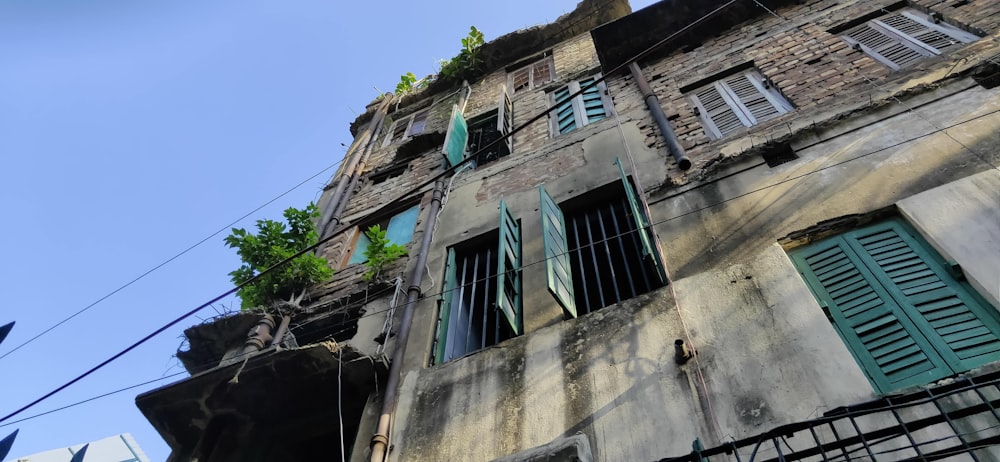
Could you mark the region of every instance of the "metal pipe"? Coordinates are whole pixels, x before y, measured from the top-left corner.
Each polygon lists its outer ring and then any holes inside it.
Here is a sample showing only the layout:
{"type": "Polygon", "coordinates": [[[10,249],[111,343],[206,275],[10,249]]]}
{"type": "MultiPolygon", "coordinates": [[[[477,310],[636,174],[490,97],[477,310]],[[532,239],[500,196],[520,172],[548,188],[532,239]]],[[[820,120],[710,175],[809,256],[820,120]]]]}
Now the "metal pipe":
{"type": "Polygon", "coordinates": [[[340,219],[356,189],[358,183],[367,165],[368,160],[378,139],[376,135],[379,131],[384,119],[380,119],[373,132],[373,134],[361,156],[360,160],[355,167],[355,171],[349,174],[349,183],[343,194],[342,198],[335,208],[332,216],[326,224],[327,229],[335,229],[340,223],[340,219]]]}
{"type": "Polygon", "coordinates": [[[677,163],[679,168],[683,171],[689,170],[692,164],[690,160],[686,155],[684,150],[671,127],[660,105],[658,98],[649,85],[637,63],[633,61],[629,67],[633,78],[638,86],[647,106],[651,113],[659,129],[665,140],[667,148],[677,163]]]}
{"type": "Polygon", "coordinates": [[[350,181],[356,177],[358,165],[370,148],[372,141],[378,136],[378,129],[383,121],[392,99],[392,95],[387,95],[383,99],[365,130],[351,146],[345,156],[350,156],[337,179],[332,195],[329,200],[322,208],[322,214],[319,222],[321,227],[320,238],[325,237],[335,226],[330,223],[335,220],[339,223],[339,217],[336,213],[337,208],[341,208],[341,204],[347,202],[344,194],[350,181]]]}
{"type": "Polygon", "coordinates": [[[395,406],[401,375],[401,370],[412,322],[415,305],[421,294],[420,287],[429,249],[431,243],[436,217],[441,204],[444,185],[443,181],[437,180],[435,185],[423,232],[423,236],[416,263],[412,268],[406,303],[396,339],[396,345],[393,353],[380,414],[376,430],[371,441],[371,462],[383,462],[387,453],[390,422],[395,406]]]}
{"type": "Polygon", "coordinates": [[[263,349],[271,339],[271,333],[275,326],[274,318],[269,314],[264,314],[250,330],[247,335],[247,338],[241,351],[241,354],[248,354],[263,349]]]}

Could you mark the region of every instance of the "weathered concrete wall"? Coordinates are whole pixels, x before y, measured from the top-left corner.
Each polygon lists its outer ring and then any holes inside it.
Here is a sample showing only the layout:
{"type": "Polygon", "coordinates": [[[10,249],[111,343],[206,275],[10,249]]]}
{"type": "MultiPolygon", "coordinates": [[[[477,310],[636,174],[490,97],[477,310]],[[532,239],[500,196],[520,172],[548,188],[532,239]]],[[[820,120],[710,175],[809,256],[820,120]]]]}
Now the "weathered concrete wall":
{"type": "Polygon", "coordinates": [[[991,169],[904,199],[897,204],[901,212],[942,256],[960,264],[969,282],[996,307],[1000,307],[1000,171],[991,169]]]}

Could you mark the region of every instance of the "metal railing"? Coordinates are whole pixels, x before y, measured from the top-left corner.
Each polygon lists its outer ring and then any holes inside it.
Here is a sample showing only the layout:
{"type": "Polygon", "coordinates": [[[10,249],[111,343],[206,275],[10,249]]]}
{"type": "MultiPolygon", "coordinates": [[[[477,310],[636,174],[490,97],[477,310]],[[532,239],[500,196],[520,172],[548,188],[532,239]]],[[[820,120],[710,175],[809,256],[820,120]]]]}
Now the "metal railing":
{"type": "Polygon", "coordinates": [[[986,374],[956,378],[950,383],[833,410],[816,419],[781,426],[756,436],[693,452],[683,456],[662,459],[658,462],[717,462],[724,461],[745,462],[826,461],[835,462],[858,461],[931,461],[939,460],[985,462],[1000,462],[1000,371],[986,374]]]}

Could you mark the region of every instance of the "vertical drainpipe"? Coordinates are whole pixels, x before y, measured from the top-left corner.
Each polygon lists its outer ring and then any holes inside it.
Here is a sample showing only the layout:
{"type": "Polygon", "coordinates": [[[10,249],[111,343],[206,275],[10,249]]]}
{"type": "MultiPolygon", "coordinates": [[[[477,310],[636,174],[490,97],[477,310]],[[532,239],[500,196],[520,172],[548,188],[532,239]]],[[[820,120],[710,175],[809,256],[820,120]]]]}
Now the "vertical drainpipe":
{"type": "Polygon", "coordinates": [[[435,183],[431,202],[425,222],[421,244],[416,263],[413,267],[409,276],[410,284],[408,289],[406,303],[396,337],[396,344],[392,356],[387,383],[376,430],[371,440],[371,462],[383,462],[387,453],[388,442],[391,417],[394,410],[401,376],[401,370],[412,322],[414,307],[421,294],[420,287],[429,249],[433,235],[436,217],[441,204],[444,186],[444,182],[439,180],[435,183]]]}
{"type": "Polygon", "coordinates": [[[371,153],[378,140],[378,134],[385,118],[380,118],[377,125],[374,128],[373,134],[370,139],[361,156],[359,161],[356,165],[355,171],[350,174],[348,185],[339,203],[335,206],[333,214],[327,223],[327,227],[332,230],[339,224],[343,213],[347,206],[366,167],[371,153]]]}
{"type": "Polygon", "coordinates": [[[350,191],[346,186],[359,174],[358,166],[362,158],[371,147],[373,140],[377,138],[378,130],[388,111],[392,98],[392,94],[387,94],[380,103],[375,114],[358,140],[352,144],[346,156],[348,160],[336,182],[330,199],[323,208],[319,223],[321,228],[320,233],[321,238],[326,236],[335,226],[330,223],[334,221],[340,222],[335,212],[342,204],[347,202],[344,197],[345,191],[350,191]]]}
{"type": "Polygon", "coordinates": [[[633,78],[637,84],[648,108],[666,142],[667,149],[677,162],[679,168],[683,171],[688,170],[691,166],[691,161],[686,155],[684,150],[671,127],[660,105],[658,98],[652,90],[645,78],[637,62],[633,61],[629,67],[633,78]]]}

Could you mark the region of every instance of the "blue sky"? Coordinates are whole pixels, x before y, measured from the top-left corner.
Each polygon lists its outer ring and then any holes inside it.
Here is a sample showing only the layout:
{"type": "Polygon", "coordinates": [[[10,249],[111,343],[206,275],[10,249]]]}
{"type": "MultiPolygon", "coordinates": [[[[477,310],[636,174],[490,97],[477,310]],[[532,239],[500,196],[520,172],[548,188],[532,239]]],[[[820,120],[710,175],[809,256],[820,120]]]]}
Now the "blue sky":
{"type": "MultiPolygon", "coordinates": [[[[135,1],[6,0],[0,3],[0,231],[5,257],[0,268],[0,324],[16,320],[18,325],[0,348],[0,355],[310,177],[337,163],[352,140],[347,126],[379,90],[391,91],[403,72],[425,75],[434,71],[437,60],[455,55],[470,25],[477,26],[489,40],[516,29],[552,21],[575,6],[575,0],[484,2],[437,1],[410,7],[391,2],[135,1]]],[[[0,361],[3,394],[0,417],[11,412],[84,371],[182,313],[230,288],[227,273],[238,266],[238,257],[222,243],[222,234],[0,361]]],[[[134,396],[157,385],[150,385],[9,426],[0,426],[0,438],[20,427],[11,458],[130,431],[152,460],[164,460],[170,450],[134,406],[134,396]]],[[[65,391],[12,419],[18,419],[183,370],[174,358],[183,328],[218,313],[209,308],[65,391]]],[[[300,207],[314,199],[333,173],[332,168],[238,224],[248,228],[258,218],[277,218],[286,206],[300,207]]],[[[634,10],[653,2],[632,2],[634,10]]]]}

